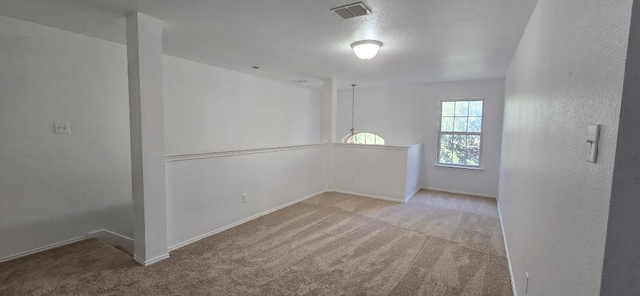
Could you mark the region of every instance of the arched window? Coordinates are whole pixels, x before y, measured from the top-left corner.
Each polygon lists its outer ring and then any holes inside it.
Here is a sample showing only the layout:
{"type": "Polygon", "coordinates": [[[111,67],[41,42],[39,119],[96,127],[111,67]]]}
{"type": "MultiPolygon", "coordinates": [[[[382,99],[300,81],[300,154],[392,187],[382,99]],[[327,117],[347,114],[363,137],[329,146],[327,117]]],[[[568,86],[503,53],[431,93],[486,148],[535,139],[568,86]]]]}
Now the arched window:
{"type": "Polygon", "coordinates": [[[357,144],[382,145],[385,145],[385,140],[381,137],[375,134],[362,131],[358,131],[354,135],[348,134],[342,139],[342,143],[357,144]]]}

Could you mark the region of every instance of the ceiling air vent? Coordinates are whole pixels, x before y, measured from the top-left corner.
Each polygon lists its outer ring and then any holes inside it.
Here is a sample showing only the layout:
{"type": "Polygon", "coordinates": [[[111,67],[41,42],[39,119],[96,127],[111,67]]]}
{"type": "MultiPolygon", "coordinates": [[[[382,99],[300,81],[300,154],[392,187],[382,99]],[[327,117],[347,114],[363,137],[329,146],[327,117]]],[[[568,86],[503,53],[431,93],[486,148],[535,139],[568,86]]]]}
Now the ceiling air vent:
{"type": "Polygon", "coordinates": [[[330,10],[336,12],[338,15],[344,19],[370,14],[371,12],[362,2],[359,2],[355,3],[339,7],[333,8],[330,10]]]}

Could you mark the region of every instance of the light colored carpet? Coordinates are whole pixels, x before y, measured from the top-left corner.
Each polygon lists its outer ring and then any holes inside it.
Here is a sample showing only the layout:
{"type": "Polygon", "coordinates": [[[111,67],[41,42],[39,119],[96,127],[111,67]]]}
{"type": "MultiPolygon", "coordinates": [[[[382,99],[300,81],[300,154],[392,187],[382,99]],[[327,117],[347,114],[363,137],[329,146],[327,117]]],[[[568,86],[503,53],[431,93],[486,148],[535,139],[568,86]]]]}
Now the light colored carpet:
{"type": "Polygon", "coordinates": [[[81,242],[0,264],[0,295],[492,295],[512,295],[496,203],[491,199],[422,190],[407,203],[402,204],[336,193],[325,193],[205,239],[172,252],[170,258],[146,268],[138,265],[127,255],[94,239],[81,242]]]}

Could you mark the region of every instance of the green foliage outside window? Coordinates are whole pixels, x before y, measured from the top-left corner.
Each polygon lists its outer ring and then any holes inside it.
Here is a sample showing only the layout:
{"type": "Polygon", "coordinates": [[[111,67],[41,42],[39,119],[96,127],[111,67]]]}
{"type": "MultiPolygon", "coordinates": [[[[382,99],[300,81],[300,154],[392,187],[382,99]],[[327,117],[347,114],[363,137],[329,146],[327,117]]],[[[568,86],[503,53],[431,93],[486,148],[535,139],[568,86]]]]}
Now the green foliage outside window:
{"type": "Polygon", "coordinates": [[[438,163],[443,164],[467,166],[479,166],[480,164],[483,105],[483,100],[458,100],[454,101],[441,101],[441,116],[439,138],[438,163]]]}

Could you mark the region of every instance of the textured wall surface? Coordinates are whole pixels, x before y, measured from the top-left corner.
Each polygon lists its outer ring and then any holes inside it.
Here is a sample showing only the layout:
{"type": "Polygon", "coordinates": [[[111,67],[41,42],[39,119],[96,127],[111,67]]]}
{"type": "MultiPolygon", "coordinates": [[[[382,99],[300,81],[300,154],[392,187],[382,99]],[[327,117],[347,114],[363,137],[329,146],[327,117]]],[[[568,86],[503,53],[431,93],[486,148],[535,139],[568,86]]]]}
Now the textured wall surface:
{"type": "Polygon", "coordinates": [[[506,81],[505,108],[499,200],[516,287],[519,295],[525,295],[526,271],[529,275],[528,295],[599,295],[614,160],[630,17],[631,1],[571,0],[562,1],[539,0],[514,58],[506,81]],[[594,124],[602,124],[598,162],[594,164],[586,161],[589,147],[586,141],[587,127],[594,124]]]}
{"type": "Polygon", "coordinates": [[[90,231],[106,229],[131,237],[133,233],[132,218],[129,123],[128,110],[126,49],[123,45],[0,16],[0,120],[0,238],[0,258],[84,235],[90,231]],[[71,134],[54,134],[53,124],[56,120],[71,122],[71,134]]]}
{"type": "Polygon", "coordinates": [[[176,246],[246,219],[290,202],[325,190],[325,158],[328,147],[319,145],[307,148],[191,160],[167,162],[167,204],[168,242],[170,247],[176,246]],[[242,193],[247,193],[247,202],[242,204],[242,193]]]}
{"type": "Polygon", "coordinates": [[[290,85],[165,55],[164,59],[165,141],[167,154],[183,154],[218,151],[236,151],[222,156],[167,162],[167,210],[169,247],[179,245],[282,205],[325,189],[327,147],[320,145],[300,148],[274,149],[259,149],[252,151],[237,151],[244,149],[267,148],[321,143],[321,95],[319,91],[290,85]],[[247,192],[247,202],[243,204],[240,196],[247,192]]]}
{"type": "Polygon", "coordinates": [[[212,66],[164,55],[165,134],[165,149],[167,154],[174,154],[260,148],[321,143],[321,92],[306,88],[288,85],[283,83],[227,70],[212,66]]]}
{"type": "MultiPolygon", "coordinates": [[[[385,144],[405,146],[417,143],[423,143],[421,187],[466,192],[497,197],[504,97],[504,79],[483,80],[427,84],[416,84],[391,87],[369,88],[356,88],[355,129],[377,133],[385,139],[385,144]],[[445,99],[478,97],[485,98],[483,129],[482,171],[435,167],[438,141],[437,125],[439,118],[439,105],[441,100],[445,99]]],[[[337,136],[339,141],[348,133],[351,126],[351,104],[352,94],[351,90],[339,90],[338,95],[337,136]]]]}
{"type": "Polygon", "coordinates": [[[332,190],[341,191],[351,193],[369,195],[379,197],[388,198],[399,201],[405,201],[405,196],[406,184],[408,147],[395,147],[375,145],[366,145],[334,144],[332,148],[332,190]]]}
{"type": "Polygon", "coordinates": [[[633,7],[623,93],[621,108],[610,206],[609,215],[602,282],[601,295],[640,295],[640,231],[640,134],[637,130],[640,126],[640,86],[638,82],[640,78],[640,6],[636,0],[633,7]]]}

